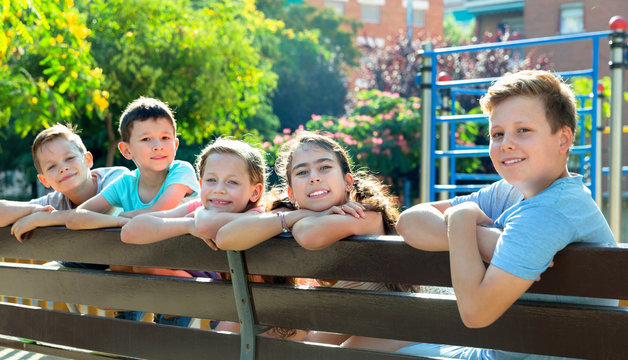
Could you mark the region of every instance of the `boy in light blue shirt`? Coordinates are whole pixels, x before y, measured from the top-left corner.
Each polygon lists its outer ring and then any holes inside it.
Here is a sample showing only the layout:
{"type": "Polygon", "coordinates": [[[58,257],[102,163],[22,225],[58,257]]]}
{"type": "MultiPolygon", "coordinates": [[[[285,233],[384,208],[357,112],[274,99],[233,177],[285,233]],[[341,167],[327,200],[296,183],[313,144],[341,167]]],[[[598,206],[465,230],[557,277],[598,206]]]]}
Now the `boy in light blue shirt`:
{"type": "MultiPolygon", "coordinates": [[[[66,226],[71,229],[88,229],[108,227],[120,227],[127,223],[130,218],[142,213],[167,210],[174,208],[187,196],[194,196],[200,191],[194,168],[187,162],[174,160],[179,142],[176,136],[176,124],[173,114],[166,104],[156,99],[140,97],[129,105],[120,118],[119,130],[122,140],[117,146],[125,158],[134,162],[138,168],[134,171],[124,174],[100,193],[82,204],[66,219],[66,226]],[[121,207],[124,211],[117,216],[106,214],[114,207],[121,207]]],[[[191,276],[183,270],[157,269],[120,266],[111,265],[113,271],[121,271],[180,276],[191,276]]],[[[126,312],[118,314],[123,318],[133,317],[133,313],[126,312]]]]}
{"type": "MultiPolygon", "coordinates": [[[[503,179],[475,193],[450,200],[418,205],[405,211],[400,218],[396,228],[408,244],[419,249],[433,251],[449,250],[453,286],[462,320],[466,326],[476,328],[488,326],[500,317],[533,283],[550,265],[555,254],[570,243],[585,242],[614,247],[616,243],[606,221],[594,202],[580,175],[570,174],[567,169],[567,162],[576,126],[575,98],[568,86],[552,74],[544,71],[524,71],[502,77],[488,89],[487,93],[480,101],[483,111],[489,115],[490,143],[490,156],[494,166],[503,179]],[[487,269],[484,261],[491,263],[487,269]]],[[[436,352],[437,356],[462,356],[470,359],[533,358],[529,355],[458,347],[445,347],[436,352]]],[[[422,351],[428,344],[415,344],[399,351],[430,356],[422,351]]]]}

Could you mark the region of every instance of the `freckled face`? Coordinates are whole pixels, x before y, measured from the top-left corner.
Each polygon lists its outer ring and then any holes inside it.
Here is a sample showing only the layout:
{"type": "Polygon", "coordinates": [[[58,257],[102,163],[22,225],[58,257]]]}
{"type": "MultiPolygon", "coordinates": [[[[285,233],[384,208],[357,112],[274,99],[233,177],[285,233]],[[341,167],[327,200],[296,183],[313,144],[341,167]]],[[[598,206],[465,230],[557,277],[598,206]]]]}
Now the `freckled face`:
{"type": "Polygon", "coordinates": [[[290,185],[287,191],[292,201],[296,201],[301,208],[317,211],[327,210],[331,207],[343,204],[347,199],[348,190],[353,182],[351,174],[343,174],[341,165],[333,153],[316,146],[310,145],[301,147],[294,152],[292,159],[290,179],[290,185]]]}
{"type": "Polygon", "coordinates": [[[242,159],[232,154],[224,154],[214,153],[207,156],[204,172],[201,179],[201,201],[206,209],[214,209],[219,211],[236,213],[244,211],[250,202],[254,203],[261,197],[263,184],[252,184],[250,178],[246,164],[242,159]]]}

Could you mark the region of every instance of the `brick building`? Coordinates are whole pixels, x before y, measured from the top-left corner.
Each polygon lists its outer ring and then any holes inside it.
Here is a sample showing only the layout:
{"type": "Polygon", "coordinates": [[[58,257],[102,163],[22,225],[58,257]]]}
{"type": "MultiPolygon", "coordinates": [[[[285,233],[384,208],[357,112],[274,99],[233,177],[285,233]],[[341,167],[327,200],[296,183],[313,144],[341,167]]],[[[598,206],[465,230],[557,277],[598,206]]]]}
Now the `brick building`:
{"type": "MultiPolygon", "coordinates": [[[[357,46],[366,44],[382,47],[385,43],[387,37],[396,35],[400,32],[407,33],[407,0],[303,0],[309,4],[321,8],[326,7],[332,9],[341,15],[361,22],[363,26],[358,30],[357,39],[357,46]]],[[[424,33],[430,36],[443,36],[443,0],[412,0],[413,16],[413,31],[414,37],[424,33]]]]}

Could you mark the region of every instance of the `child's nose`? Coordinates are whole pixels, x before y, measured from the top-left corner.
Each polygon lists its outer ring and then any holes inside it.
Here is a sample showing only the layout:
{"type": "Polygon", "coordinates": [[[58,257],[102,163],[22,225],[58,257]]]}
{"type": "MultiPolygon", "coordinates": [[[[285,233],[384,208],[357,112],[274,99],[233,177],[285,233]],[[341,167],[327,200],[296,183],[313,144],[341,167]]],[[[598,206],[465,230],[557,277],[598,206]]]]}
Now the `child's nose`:
{"type": "Polygon", "coordinates": [[[158,150],[162,148],[163,146],[161,141],[159,140],[155,140],[152,145],[153,149],[154,150],[158,150]]]}
{"type": "Polygon", "coordinates": [[[501,148],[504,150],[511,150],[515,148],[515,144],[511,135],[504,134],[501,145],[501,148]]]}
{"type": "Polygon", "coordinates": [[[310,180],[310,183],[316,183],[321,181],[321,179],[317,172],[312,172],[312,173],[309,180],[310,180]]]}

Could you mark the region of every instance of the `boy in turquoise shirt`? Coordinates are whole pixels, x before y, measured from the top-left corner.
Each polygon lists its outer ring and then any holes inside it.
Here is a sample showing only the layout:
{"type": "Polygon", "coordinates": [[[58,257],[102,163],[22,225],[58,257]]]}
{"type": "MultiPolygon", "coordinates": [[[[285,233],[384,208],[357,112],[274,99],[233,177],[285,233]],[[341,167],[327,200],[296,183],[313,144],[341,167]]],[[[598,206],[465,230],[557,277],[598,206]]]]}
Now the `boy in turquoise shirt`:
{"type": "MultiPolygon", "coordinates": [[[[66,226],[71,229],[90,229],[108,227],[120,227],[127,223],[132,217],[142,213],[173,209],[187,196],[195,196],[199,191],[199,185],[193,166],[187,162],[174,160],[179,141],[176,137],[176,124],[173,114],[166,104],[156,99],[140,97],[129,105],[121,116],[119,130],[122,141],[117,145],[122,155],[136,164],[137,168],[134,172],[127,172],[97,195],[79,206],[67,219],[66,226]],[[106,215],[114,207],[120,207],[124,211],[118,216],[106,215]]],[[[149,273],[153,270],[160,274],[180,275],[180,271],[164,269],[155,269],[119,266],[110,266],[113,271],[120,271],[149,273]]],[[[133,311],[117,314],[123,318],[133,317],[133,311]]]]}

